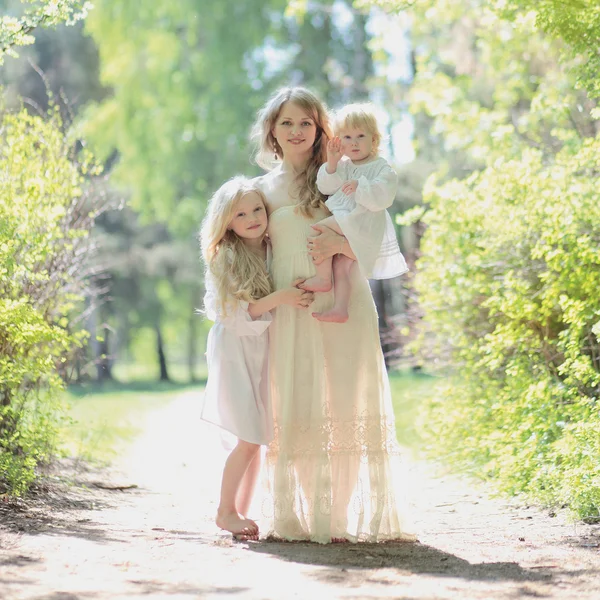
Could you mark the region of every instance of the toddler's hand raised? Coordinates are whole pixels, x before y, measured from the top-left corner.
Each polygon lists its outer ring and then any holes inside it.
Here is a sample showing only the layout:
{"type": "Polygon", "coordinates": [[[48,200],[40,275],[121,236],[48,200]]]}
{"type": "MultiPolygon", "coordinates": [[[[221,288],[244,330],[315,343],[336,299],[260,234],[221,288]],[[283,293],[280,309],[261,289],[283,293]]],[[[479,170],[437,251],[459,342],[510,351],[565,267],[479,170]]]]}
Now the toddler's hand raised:
{"type": "Polygon", "coordinates": [[[341,148],[341,140],[337,135],[328,141],[327,146],[327,161],[329,166],[335,170],[339,161],[343,155],[341,148]]]}
{"type": "Polygon", "coordinates": [[[358,186],[358,181],[356,180],[349,180],[342,185],[341,190],[344,194],[349,195],[355,192],[358,186]]]}

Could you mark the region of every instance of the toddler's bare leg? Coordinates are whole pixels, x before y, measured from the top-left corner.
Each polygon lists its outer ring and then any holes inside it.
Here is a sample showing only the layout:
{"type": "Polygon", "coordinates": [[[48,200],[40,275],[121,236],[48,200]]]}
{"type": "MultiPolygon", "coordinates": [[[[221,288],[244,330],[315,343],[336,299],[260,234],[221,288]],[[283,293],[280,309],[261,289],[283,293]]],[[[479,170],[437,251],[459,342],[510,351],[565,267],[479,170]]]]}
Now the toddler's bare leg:
{"type": "MultiPolygon", "coordinates": [[[[319,292],[326,292],[331,290],[332,286],[331,278],[332,274],[332,258],[328,258],[319,263],[314,263],[316,271],[316,275],[306,280],[300,287],[308,291],[319,292]]],[[[336,222],[335,217],[331,216],[319,222],[318,225],[328,227],[340,235],[344,235],[336,222]]]]}
{"type": "Polygon", "coordinates": [[[236,503],[239,489],[245,474],[259,451],[259,446],[238,439],[238,443],[227,458],[223,472],[220,501],[216,519],[217,526],[230,532],[241,539],[258,539],[258,525],[253,521],[242,516],[238,511],[236,503]]]}
{"type": "Polygon", "coordinates": [[[312,316],[321,321],[340,323],[345,323],[348,319],[348,308],[351,288],[350,277],[350,270],[355,261],[343,255],[338,254],[334,258],[333,262],[334,284],[335,298],[333,307],[330,310],[319,313],[312,313],[312,316]]]}

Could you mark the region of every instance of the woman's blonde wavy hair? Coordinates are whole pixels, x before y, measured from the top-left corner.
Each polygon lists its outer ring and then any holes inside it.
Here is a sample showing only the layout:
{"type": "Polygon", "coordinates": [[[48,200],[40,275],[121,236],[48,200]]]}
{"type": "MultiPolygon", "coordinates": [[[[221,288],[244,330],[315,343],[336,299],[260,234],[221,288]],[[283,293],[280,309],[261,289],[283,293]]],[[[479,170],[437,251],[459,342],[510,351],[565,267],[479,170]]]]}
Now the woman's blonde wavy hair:
{"type": "Polygon", "coordinates": [[[205,217],[202,223],[200,234],[201,251],[208,275],[212,276],[216,286],[218,307],[225,316],[227,312],[228,302],[233,298],[243,301],[251,302],[272,293],[272,285],[263,260],[249,249],[241,238],[232,230],[228,228],[234,216],[239,201],[248,193],[257,193],[266,207],[266,200],[263,193],[253,185],[251,181],[244,177],[238,176],[229,180],[218,189],[210,199],[205,217]]]}
{"type": "Polygon", "coordinates": [[[319,192],[316,183],[316,178],[319,167],[327,160],[326,149],[328,140],[332,137],[332,133],[328,115],[325,106],[311,91],[301,87],[292,87],[279,89],[258,113],[257,119],[252,129],[251,137],[256,145],[255,162],[266,170],[272,170],[283,158],[283,152],[272,132],[283,106],[287,102],[293,102],[315,121],[317,130],[311,156],[304,170],[297,175],[297,181],[299,192],[298,210],[306,216],[312,217],[315,210],[324,206],[325,196],[319,192]]]}

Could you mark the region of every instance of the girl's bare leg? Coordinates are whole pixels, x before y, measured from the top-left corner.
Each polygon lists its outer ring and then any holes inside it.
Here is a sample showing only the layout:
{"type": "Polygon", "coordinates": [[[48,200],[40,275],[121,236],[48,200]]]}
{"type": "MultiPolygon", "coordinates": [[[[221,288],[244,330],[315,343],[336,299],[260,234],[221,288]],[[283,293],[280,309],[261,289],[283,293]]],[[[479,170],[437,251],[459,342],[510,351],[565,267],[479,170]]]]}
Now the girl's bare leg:
{"type": "Polygon", "coordinates": [[[238,443],[232,451],[226,461],[223,473],[220,500],[216,520],[217,526],[234,534],[244,539],[258,539],[258,525],[253,521],[244,517],[238,512],[236,502],[239,490],[244,477],[249,467],[256,457],[260,447],[238,439],[238,443]]]}
{"type": "MultiPolygon", "coordinates": [[[[319,263],[315,262],[314,265],[316,269],[316,275],[306,280],[300,287],[308,291],[319,292],[326,292],[331,290],[332,286],[332,259],[328,258],[319,263]]],[[[340,235],[343,235],[335,219],[335,217],[331,216],[319,222],[318,225],[328,227],[340,235]]]]}
{"type": "Polygon", "coordinates": [[[333,262],[334,284],[335,298],[333,307],[329,310],[318,313],[312,313],[313,317],[321,321],[340,323],[345,323],[348,319],[348,308],[351,289],[350,278],[350,270],[354,261],[344,255],[339,254],[334,256],[333,262]]]}
{"type": "Polygon", "coordinates": [[[260,471],[261,459],[260,452],[257,452],[245,473],[238,491],[236,502],[237,509],[242,516],[247,517],[260,471]]]}

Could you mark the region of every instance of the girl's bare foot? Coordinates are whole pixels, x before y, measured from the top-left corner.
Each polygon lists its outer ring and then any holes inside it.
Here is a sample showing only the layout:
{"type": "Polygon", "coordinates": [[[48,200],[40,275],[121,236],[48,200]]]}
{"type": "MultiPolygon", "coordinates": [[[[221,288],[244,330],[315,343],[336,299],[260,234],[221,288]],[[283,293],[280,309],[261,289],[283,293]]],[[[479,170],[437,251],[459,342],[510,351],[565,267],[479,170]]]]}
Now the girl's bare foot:
{"type": "Polygon", "coordinates": [[[333,308],[333,309],[319,313],[312,313],[312,316],[316,319],[324,322],[343,323],[347,322],[349,317],[347,311],[345,311],[333,308]]]}
{"type": "Polygon", "coordinates": [[[235,539],[244,541],[247,540],[258,540],[259,527],[253,520],[242,517],[238,512],[229,512],[227,513],[217,513],[216,523],[218,527],[232,533],[235,539]]]}
{"type": "Polygon", "coordinates": [[[327,278],[323,278],[318,276],[315,276],[306,280],[301,284],[298,287],[307,291],[318,292],[329,292],[332,288],[332,284],[331,277],[327,278]]]}

